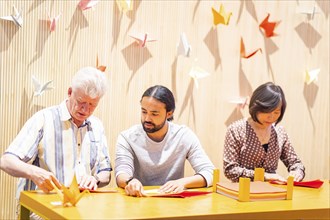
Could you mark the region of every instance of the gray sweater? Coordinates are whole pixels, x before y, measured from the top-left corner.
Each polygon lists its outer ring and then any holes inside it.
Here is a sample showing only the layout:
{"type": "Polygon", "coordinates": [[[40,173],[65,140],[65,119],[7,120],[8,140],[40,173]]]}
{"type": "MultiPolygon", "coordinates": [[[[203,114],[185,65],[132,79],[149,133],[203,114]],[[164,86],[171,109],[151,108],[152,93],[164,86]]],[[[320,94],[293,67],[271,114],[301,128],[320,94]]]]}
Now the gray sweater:
{"type": "Polygon", "coordinates": [[[184,177],[184,166],[186,158],[196,173],[203,176],[207,182],[207,186],[211,186],[213,179],[213,172],[214,166],[203,149],[196,135],[187,127],[169,122],[169,129],[164,139],[160,142],[155,142],[148,137],[141,124],[133,126],[119,135],[116,146],[115,172],[116,178],[120,173],[125,173],[138,179],[144,186],[158,185],[162,185],[171,180],[175,180],[184,177]]]}

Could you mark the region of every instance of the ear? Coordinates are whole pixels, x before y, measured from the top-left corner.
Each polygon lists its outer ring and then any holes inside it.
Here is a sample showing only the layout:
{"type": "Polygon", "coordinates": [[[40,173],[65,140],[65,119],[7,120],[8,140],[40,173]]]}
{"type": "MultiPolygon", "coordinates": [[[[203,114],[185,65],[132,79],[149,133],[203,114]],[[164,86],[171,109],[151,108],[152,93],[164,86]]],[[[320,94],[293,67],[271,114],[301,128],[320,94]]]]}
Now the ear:
{"type": "Polygon", "coordinates": [[[171,112],[167,112],[166,117],[166,119],[171,118],[173,115],[173,111],[169,111],[171,112]]]}
{"type": "Polygon", "coordinates": [[[68,92],[68,96],[69,98],[72,94],[72,87],[69,87],[68,92]]]}

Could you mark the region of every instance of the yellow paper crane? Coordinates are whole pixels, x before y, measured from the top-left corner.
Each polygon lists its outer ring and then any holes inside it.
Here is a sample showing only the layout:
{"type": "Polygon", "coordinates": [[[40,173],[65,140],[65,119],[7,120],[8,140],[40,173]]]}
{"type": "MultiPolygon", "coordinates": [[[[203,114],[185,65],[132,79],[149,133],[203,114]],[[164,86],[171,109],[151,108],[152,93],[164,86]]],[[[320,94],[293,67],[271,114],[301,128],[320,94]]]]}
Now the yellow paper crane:
{"type": "Polygon", "coordinates": [[[222,4],[221,3],[219,12],[217,11],[212,7],[213,19],[214,17],[213,22],[215,26],[219,24],[228,25],[229,23],[230,18],[232,14],[230,11],[230,13],[226,13],[222,4]]]}
{"type": "Polygon", "coordinates": [[[69,205],[75,206],[82,197],[85,194],[90,192],[87,190],[80,192],[77,181],[76,177],[74,174],[73,180],[69,188],[68,188],[63,185],[62,186],[62,191],[60,190],[51,182],[55,190],[63,202],[62,201],[63,206],[71,206],[69,205]]]}

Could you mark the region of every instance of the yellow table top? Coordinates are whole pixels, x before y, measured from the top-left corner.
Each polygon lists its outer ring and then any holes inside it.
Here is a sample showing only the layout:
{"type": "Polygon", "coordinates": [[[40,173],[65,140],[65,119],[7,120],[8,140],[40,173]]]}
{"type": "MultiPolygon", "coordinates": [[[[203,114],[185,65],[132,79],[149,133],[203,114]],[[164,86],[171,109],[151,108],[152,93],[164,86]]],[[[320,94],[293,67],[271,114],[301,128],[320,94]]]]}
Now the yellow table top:
{"type": "MultiPolygon", "coordinates": [[[[330,219],[329,196],[329,181],[325,181],[321,188],[317,189],[300,187],[294,187],[293,196],[292,200],[263,201],[251,202],[241,202],[216,193],[212,193],[193,197],[183,198],[165,198],[147,197],[139,198],[126,196],[122,189],[118,189],[118,193],[93,193],[87,194],[77,203],[76,207],[53,206],[50,202],[59,201],[57,194],[46,194],[34,191],[25,191],[21,193],[20,202],[23,209],[25,208],[35,212],[43,217],[51,219],[160,219],[164,218],[169,219],[191,219],[195,218],[204,219],[306,219],[330,219]]],[[[212,188],[204,188],[198,190],[212,191],[212,188]]],[[[150,190],[150,187],[145,188],[150,190]]]]}

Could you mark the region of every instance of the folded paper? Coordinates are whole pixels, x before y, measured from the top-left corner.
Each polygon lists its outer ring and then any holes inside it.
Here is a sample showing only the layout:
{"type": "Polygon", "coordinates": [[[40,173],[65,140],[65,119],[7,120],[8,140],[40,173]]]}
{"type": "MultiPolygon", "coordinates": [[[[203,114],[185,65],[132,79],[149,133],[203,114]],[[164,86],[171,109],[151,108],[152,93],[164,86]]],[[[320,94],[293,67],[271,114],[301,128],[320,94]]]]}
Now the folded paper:
{"type": "Polygon", "coordinates": [[[317,80],[318,78],[318,76],[320,72],[320,68],[316,68],[318,69],[308,70],[307,69],[305,76],[305,80],[306,84],[309,84],[317,80]]]}
{"type": "Polygon", "coordinates": [[[133,0],[116,0],[118,6],[121,11],[125,11],[123,12],[129,11],[133,9],[133,0]]]}
{"type": "Polygon", "coordinates": [[[275,28],[277,27],[280,22],[269,22],[269,19],[270,15],[268,12],[268,14],[264,20],[260,23],[259,27],[263,32],[265,36],[265,37],[269,38],[277,35],[278,34],[274,33],[275,28]]]}
{"type": "Polygon", "coordinates": [[[213,23],[215,26],[219,24],[228,25],[230,20],[230,18],[232,14],[232,12],[226,13],[223,5],[221,3],[220,8],[220,9],[221,10],[217,11],[212,7],[213,20],[213,23]]]}
{"type": "Polygon", "coordinates": [[[78,5],[81,10],[86,10],[92,8],[96,7],[94,6],[100,1],[98,0],[80,0],[80,3],[79,1],[78,5]]]}
{"type": "Polygon", "coordinates": [[[201,68],[197,66],[193,66],[190,71],[189,73],[190,77],[192,77],[194,81],[194,83],[197,89],[199,88],[199,85],[198,80],[202,78],[204,78],[210,75],[210,74],[201,68]]]}
{"type": "Polygon", "coordinates": [[[47,90],[54,89],[54,87],[49,87],[50,83],[52,83],[52,80],[47,82],[43,84],[41,84],[41,83],[36,77],[32,75],[32,79],[34,87],[34,96],[40,96],[47,90]]]}
{"type": "Polygon", "coordinates": [[[180,40],[177,46],[177,55],[182,55],[186,57],[189,57],[191,50],[191,45],[189,44],[186,36],[185,33],[181,33],[180,38],[180,40]]]}
{"type": "Polygon", "coordinates": [[[14,12],[13,14],[8,16],[4,16],[0,17],[0,19],[7,20],[13,22],[16,26],[21,27],[23,23],[22,11],[19,12],[15,6],[13,6],[13,10],[14,12]]]}
{"type": "Polygon", "coordinates": [[[157,40],[152,38],[151,38],[149,34],[147,33],[141,33],[137,34],[130,34],[129,36],[136,40],[137,44],[141,47],[145,47],[147,42],[152,42],[157,40]]]}
{"type": "Polygon", "coordinates": [[[261,48],[259,48],[247,54],[245,49],[245,45],[243,39],[244,38],[241,38],[240,45],[240,56],[243,58],[247,59],[251,57],[257,53],[258,51],[262,52],[261,48]]]}

